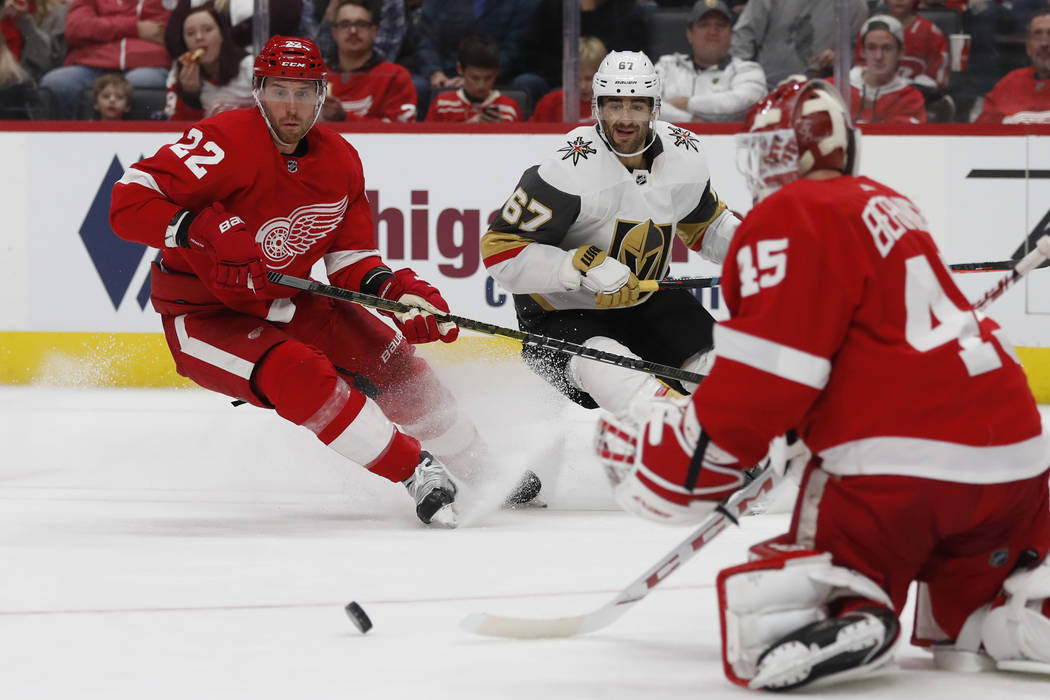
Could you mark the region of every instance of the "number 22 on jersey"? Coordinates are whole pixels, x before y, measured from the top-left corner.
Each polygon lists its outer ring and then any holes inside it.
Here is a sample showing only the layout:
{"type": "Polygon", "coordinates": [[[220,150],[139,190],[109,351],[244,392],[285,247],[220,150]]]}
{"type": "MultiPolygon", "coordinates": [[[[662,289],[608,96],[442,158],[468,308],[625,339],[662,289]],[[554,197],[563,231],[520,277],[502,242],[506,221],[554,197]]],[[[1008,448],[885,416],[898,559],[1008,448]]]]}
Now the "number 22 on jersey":
{"type": "Polygon", "coordinates": [[[181,160],[184,164],[197,179],[203,178],[207,171],[204,166],[217,164],[225,158],[225,152],[213,141],[207,141],[201,146],[201,142],[204,134],[196,128],[191,128],[187,133],[185,138],[169,146],[172,153],[181,160]],[[210,154],[190,153],[200,146],[210,154]]]}

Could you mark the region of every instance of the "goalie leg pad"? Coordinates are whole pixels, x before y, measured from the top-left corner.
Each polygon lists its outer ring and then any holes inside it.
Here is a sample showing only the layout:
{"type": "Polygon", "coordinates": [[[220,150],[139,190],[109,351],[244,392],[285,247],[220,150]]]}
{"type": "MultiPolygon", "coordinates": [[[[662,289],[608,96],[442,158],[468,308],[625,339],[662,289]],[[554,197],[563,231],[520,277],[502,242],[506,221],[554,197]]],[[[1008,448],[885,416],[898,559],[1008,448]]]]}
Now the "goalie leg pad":
{"type": "Polygon", "coordinates": [[[987,611],[981,624],[981,640],[986,651],[993,658],[1000,669],[1046,673],[1050,673],[1050,563],[1045,559],[1039,566],[1012,574],[1004,583],[1006,598],[1004,603],[987,611]]]}
{"type": "Polygon", "coordinates": [[[874,581],[855,571],[831,564],[831,554],[807,550],[787,553],[725,569],[719,575],[717,581],[723,641],[723,665],[726,676],[734,683],[746,686],[757,675],[759,658],[779,641],[808,625],[827,620],[829,603],[841,598],[860,598],[890,607],[889,597],[874,581]]]}

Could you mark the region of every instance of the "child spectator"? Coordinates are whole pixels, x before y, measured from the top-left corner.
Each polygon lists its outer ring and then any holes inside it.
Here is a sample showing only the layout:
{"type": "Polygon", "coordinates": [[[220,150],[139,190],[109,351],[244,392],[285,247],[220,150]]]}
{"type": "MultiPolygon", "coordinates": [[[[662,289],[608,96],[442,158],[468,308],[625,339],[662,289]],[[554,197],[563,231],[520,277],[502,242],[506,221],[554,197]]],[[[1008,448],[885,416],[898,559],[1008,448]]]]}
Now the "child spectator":
{"type": "Polygon", "coordinates": [[[431,103],[425,121],[450,122],[480,122],[491,123],[521,121],[521,110],[516,101],[503,95],[493,87],[499,72],[500,62],[499,46],[493,39],[479,35],[472,35],[463,39],[460,46],[457,70],[462,80],[462,87],[457,90],[441,93],[431,103]]]}
{"type": "Polygon", "coordinates": [[[122,72],[135,88],[164,88],[170,58],[163,44],[164,27],[171,13],[163,7],[164,0],[141,0],[137,2],[115,2],[108,0],[74,0],[67,14],[65,35],[69,50],[63,66],[51,70],[42,79],[41,86],[50,90],[56,99],[57,117],[65,119],[74,119],[81,93],[90,89],[98,76],[110,72],[122,72]]]}
{"type": "Polygon", "coordinates": [[[1032,16],[1029,21],[1026,42],[1026,50],[1033,65],[1011,71],[997,83],[985,99],[976,123],[1050,123],[1050,10],[1042,10],[1032,16]]]}
{"type": "MultiPolygon", "coordinates": [[[[579,42],[579,101],[578,122],[593,123],[591,100],[592,98],[593,78],[607,52],[605,45],[596,37],[581,36],[579,42]]],[[[564,90],[559,89],[544,96],[537,104],[529,120],[531,122],[563,122],[563,110],[564,90]]]]}
{"type": "Polygon", "coordinates": [[[93,105],[99,119],[103,121],[117,121],[125,119],[131,108],[133,93],[133,87],[120,73],[112,73],[101,76],[95,80],[93,87],[93,105]]]}
{"type": "MultiPolygon", "coordinates": [[[[932,22],[918,14],[917,10],[920,0],[886,0],[887,14],[897,19],[901,24],[903,31],[903,45],[898,73],[927,96],[941,93],[947,88],[948,74],[948,46],[947,41],[940,29],[932,22]]],[[[863,65],[862,42],[858,39],[854,60],[854,65],[863,65]]]]}
{"type": "Polygon", "coordinates": [[[368,0],[339,0],[331,33],[338,49],[338,59],[328,74],[328,96],[322,108],[321,119],[329,120],[364,121],[373,120],[408,122],[416,120],[416,94],[410,74],[405,68],[385,60],[373,50],[381,18],[375,15],[368,0]]]}
{"type": "Polygon", "coordinates": [[[899,20],[887,15],[876,15],[866,21],[861,30],[862,55],[865,65],[852,67],[849,77],[851,86],[851,111],[853,122],[857,124],[885,123],[894,124],[912,124],[927,122],[923,95],[913,87],[898,72],[903,43],[903,29],[899,20]]]}
{"type": "Polygon", "coordinates": [[[224,111],[253,105],[252,80],[254,60],[232,39],[230,22],[225,12],[217,9],[215,3],[210,1],[195,7],[180,5],[172,15],[171,22],[182,27],[179,39],[172,45],[176,56],[169,74],[167,83],[168,93],[165,112],[170,119],[192,121],[224,111]]]}

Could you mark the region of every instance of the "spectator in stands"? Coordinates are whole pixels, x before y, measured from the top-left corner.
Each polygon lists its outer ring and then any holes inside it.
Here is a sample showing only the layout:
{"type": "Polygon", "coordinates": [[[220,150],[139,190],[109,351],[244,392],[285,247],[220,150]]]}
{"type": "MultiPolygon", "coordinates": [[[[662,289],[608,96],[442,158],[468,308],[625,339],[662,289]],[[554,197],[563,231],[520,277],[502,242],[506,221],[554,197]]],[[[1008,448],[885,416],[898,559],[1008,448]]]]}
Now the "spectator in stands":
{"type": "Polygon", "coordinates": [[[687,20],[686,35],[693,50],[692,55],[677,53],[660,57],[655,69],[660,76],[662,89],[661,118],[671,122],[727,122],[742,121],[750,107],[766,94],[765,72],[757,62],[730,56],[733,14],[724,0],[697,0],[687,20]]]}
{"type": "Polygon", "coordinates": [[[179,5],[171,17],[171,23],[182,27],[181,38],[173,47],[176,56],[168,77],[168,93],[165,112],[170,119],[192,121],[224,111],[253,105],[252,84],[254,59],[232,39],[230,20],[226,14],[218,10],[214,2],[209,1],[197,6],[179,5]]]}
{"type": "MultiPolygon", "coordinates": [[[[393,62],[399,57],[407,29],[406,0],[369,0],[369,7],[375,17],[377,25],[371,50],[383,60],[393,62]]],[[[316,33],[315,40],[328,66],[338,65],[339,57],[336,35],[333,29],[341,0],[316,0],[318,11],[323,12],[317,17],[320,23],[316,33]]]]}
{"type": "Polygon", "coordinates": [[[28,108],[32,95],[32,82],[27,72],[20,64],[8,47],[6,37],[0,33],[0,119],[28,119],[30,115],[28,108]]]}
{"type": "MultiPolygon", "coordinates": [[[[810,77],[824,77],[830,74],[834,64],[835,3],[828,0],[749,0],[735,26],[730,50],[732,55],[747,60],[755,60],[761,65],[766,75],[767,87],[772,89],[790,74],[804,74],[810,77]]],[[[868,14],[867,0],[850,0],[850,36],[856,35],[868,14]]]]}
{"type": "MultiPolygon", "coordinates": [[[[563,50],[562,25],[563,13],[561,0],[540,0],[522,43],[523,64],[528,72],[518,76],[512,82],[513,87],[527,91],[535,101],[552,88],[562,84],[562,58],[563,50]]],[[[647,12],[633,0],[580,0],[580,36],[593,36],[601,40],[609,51],[645,51],[648,32],[647,12]]]]}
{"type": "Polygon", "coordinates": [[[133,87],[121,73],[110,73],[98,77],[93,83],[93,106],[99,120],[106,121],[118,121],[126,118],[131,109],[133,93],[133,87]]]}
{"type": "MultiPolygon", "coordinates": [[[[579,43],[579,100],[578,123],[593,123],[591,100],[593,92],[593,78],[607,52],[605,45],[596,37],[581,36],[579,43]]],[[[564,118],[564,90],[560,89],[548,93],[539,100],[529,120],[530,122],[561,123],[564,118]]]]}
{"type": "Polygon", "coordinates": [[[416,120],[416,95],[410,75],[405,68],[382,59],[374,50],[374,42],[380,17],[374,16],[369,0],[339,0],[332,32],[338,48],[338,61],[330,67],[328,78],[328,95],[322,108],[321,119],[333,121],[391,121],[408,122],[416,120]]]}
{"type": "Polygon", "coordinates": [[[486,35],[492,37],[499,45],[499,60],[497,79],[504,83],[521,72],[521,45],[538,0],[423,0],[418,28],[418,54],[420,75],[414,77],[421,106],[430,99],[430,94],[442,89],[463,87],[463,76],[455,74],[460,42],[469,35],[486,35]]]}
{"type": "Polygon", "coordinates": [[[904,42],[902,24],[895,18],[888,15],[875,15],[865,22],[860,33],[861,51],[864,65],[855,66],[850,70],[851,100],[851,115],[854,124],[884,123],[889,124],[912,124],[927,122],[923,95],[898,73],[904,42]]]}
{"type": "Polygon", "coordinates": [[[976,123],[1050,123],[1050,10],[1043,10],[1030,17],[1026,36],[1026,51],[1032,62],[1031,66],[1011,71],[997,83],[985,99],[976,123]]]}
{"type": "Polygon", "coordinates": [[[498,43],[489,37],[478,35],[469,35],[462,40],[456,69],[463,85],[459,89],[439,94],[431,103],[425,121],[438,122],[472,122],[495,123],[521,120],[521,110],[517,102],[494,89],[500,65],[500,51],[498,43]]]}
{"type": "MultiPolygon", "coordinates": [[[[253,21],[255,0],[165,0],[170,5],[176,5],[173,13],[183,16],[191,9],[199,7],[206,2],[211,1],[218,12],[226,17],[230,24],[230,36],[235,44],[250,52],[253,42],[253,21]]],[[[279,35],[286,36],[311,36],[317,32],[319,22],[314,17],[314,9],[313,0],[268,0],[269,12],[269,36],[279,35]]],[[[169,23],[165,30],[165,45],[171,54],[178,55],[175,48],[181,39],[181,23],[169,23]]]]}
{"type": "Polygon", "coordinates": [[[116,2],[112,0],[74,0],[67,14],[65,36],[69,50],[63,65],[48,72],[40,83],[56,97],[57,118],[75,119],[81,94],[90,89],[98,76],[110,72],[122,72],[135,88],[164,88],[171,58],[163,44],[164,27],[171,13],[162,6],[162,0],[142,0],[138,2],[116,2]]]}
{"type": "Polygon", "coordinates": [[[67,6],[64,0],[0,0],[0,29],[12,54],[33,81],[39,81],[46,72],[60,65],[65,56],[65,46],[64,31],[67,6]]]}
{"type": "MultiPolygon", "coordinates": [[[[886,0],[887,14],[897,19],[903,28],[903,46],[898,72],[929,99],[944,92],[947,88],[949,64],[948,59],[948,42],[941,30],[932,22],[918,14],[919,0],[886,0]]],[[[863,65],[862,42],[858,39],[854,59],[854,65],[863,65]]]]}

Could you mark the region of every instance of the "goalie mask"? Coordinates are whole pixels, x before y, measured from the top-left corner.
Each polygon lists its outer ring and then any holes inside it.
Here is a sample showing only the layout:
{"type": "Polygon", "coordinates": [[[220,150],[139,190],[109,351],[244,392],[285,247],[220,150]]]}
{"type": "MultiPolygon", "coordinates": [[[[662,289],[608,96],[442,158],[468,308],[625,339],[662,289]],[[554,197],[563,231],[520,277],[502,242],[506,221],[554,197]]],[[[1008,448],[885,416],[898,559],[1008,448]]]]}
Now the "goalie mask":
{"type": "Polygon", "coordinates": [[[812,80],[807,82],[797,81],[783,83],[750,110],[745,121],[746,132],[736,135],[738,167],[745,178],[756,202],[768,196],[781,187],[815,170],[829,169],[851,175],[856,174],[857,152],[855,131],[851,124],[848,110],[834,86],[822,80],[812,80]]]}
{"type": "Polygon", "coordinates": [[[596,121],[598,134],[615,154],[622,157],[632,157],[644,152],[653,142],[655,135],[653,123],[659,116],[661,97],[660,79],[651,61],[644,53],[627,51],[619,52],[614,51],[609,53],[603,60],[593,78],[592,84],[593,90],[591,102],[593,117],[596,121]],[[643,147],[638,151],[631,153],[622,153],[616,150],[610,138],[604,133],[602,121],[601,100],[607,97],[617,97],[628,98],[635,97],[648,98],[651,102],[651,115],[647,125],[648,132],[643,147]]]}
{"type": "Polygon", "coordinates": [[[286,147],[292,147],[296,143],[288,143],[281,139],[263,104],[264,99],[289,100],[313,105],[312,119],[306,127],[303,136],[316,123],[326,96],[326,67],[316,44],[308,38],[273,36],[266,44],[255,61],[253,75],[253,97],[275,141],[286,147]],[[267,87],[268,78],[311,82],[311,89],[301,94],[297,92],[277,97],[271,96],[267,87]]]}

